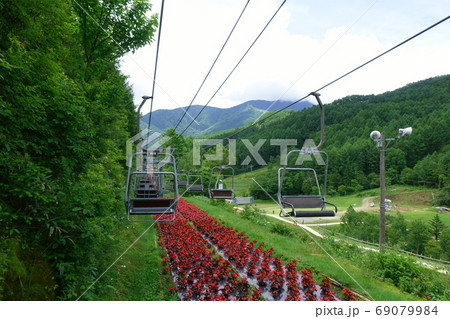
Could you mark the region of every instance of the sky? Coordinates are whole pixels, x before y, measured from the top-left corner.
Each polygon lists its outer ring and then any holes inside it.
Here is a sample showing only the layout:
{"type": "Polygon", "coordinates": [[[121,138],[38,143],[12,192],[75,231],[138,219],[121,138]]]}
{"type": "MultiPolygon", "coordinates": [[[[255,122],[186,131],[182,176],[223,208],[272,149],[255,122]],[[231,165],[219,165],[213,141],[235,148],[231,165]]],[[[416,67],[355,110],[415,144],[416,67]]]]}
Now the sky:
{"type": "MultiPolygon", "coordinates": [[[[254,99],[295,101],[331,82],[337,78],[450,15],[450,0],[287,0],[278,13],[219,91],[215,93],[281,4],[283,0],[251,0],[206,82],[192,104],[207,105],[223,108],[231,107],[254,99]]],[[[153,109],[170,109],[186,106],[190,104],[248,0],[166,0],[164,9],[153,109]]],[[[327,103],[349,95],[379,94],[399,88],[409,83],[440,75],[450,74],[450,19],[339,81],[320,91],[322,102],[327,103]]],[[[156,37],[154,43],[122,58],[121,71],[127,75],[135,96],[135,104],[140,105],[142,95],[151,95],[155,63],[156,37]]],[[[150,1],[153,5],[151,13],[160,12],[161,1],[150,1]]],[[[150,105],[147,101],[141,112],[148,113],[150,105]]]]}

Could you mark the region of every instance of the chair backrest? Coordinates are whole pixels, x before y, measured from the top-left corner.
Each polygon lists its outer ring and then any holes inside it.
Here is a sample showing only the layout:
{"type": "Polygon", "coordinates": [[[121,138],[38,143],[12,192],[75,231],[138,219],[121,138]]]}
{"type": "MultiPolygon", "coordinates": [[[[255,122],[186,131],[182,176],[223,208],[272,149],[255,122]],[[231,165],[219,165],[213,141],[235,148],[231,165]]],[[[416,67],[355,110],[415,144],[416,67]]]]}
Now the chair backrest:
{"type": "Polygon", "coordinates": [[[211,189],[210,192],[210,197],[216,199],[232,199],[234,196],[233,191],[229,189],[211,189]]]}
{"type": "Polygon", "coordinates": [[[323,199],[319,196],[282,196],[282,201],[285,202],[290,203],[295,208],[321,208],[324,206],[323,199]]]}
{"type": "Polygon", "coordinates": [[[188,191],[203,191],[203,185],[201,184],[193,184],[188,186],[188,191]]]}
{"type": "Polygon", "coordinates": [[[251,205],[253,203],[254,199],[253,197],[235,197],[234,199],[234,203],[238,205],[251,205]]]}
{"type": "Polygon", "coordinates": [[[187,186],[187,181],[185,181],[179,180],[178,182],[178,186],[185,187],[187,186]]]}
{"type": "Polygon", "coordinates": [[[168,208],[173,204],[174,200],[173,198],[165,198],[149,199],[145,198],[147,199],[135,199],[131,201],[132,205],[132,208],[147,208],[150,210],[154,210],[155,208],[159,209],[160,208],[168,208]]]}

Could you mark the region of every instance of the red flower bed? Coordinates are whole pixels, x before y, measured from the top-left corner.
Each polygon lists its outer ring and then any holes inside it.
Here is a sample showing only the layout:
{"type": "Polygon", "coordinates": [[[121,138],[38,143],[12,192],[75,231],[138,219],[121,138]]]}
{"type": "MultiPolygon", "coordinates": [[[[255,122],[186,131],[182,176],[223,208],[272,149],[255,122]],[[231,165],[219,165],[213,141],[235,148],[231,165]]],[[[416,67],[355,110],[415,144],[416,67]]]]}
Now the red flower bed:
{"type": "Polygon", "coordinates": [[[332,301],[336,300],[334,296],[333,290],[332,292],[331,289],[331,282],[329,278],[330,277],[325,276],[322,281],[321,288],[321,296],[322,296],[321,300],[326,301],[332,301]]]}
{"type": "Polygon", "coordinates": [[[347,289],[343,288],[345,289],[342,290],[344,294],[344,301],[357,301],[357,300],[353,293],[347,289]]]}
{"type": "Polygon", "coordinates": [[[168,265],[176,283],[178,295],[183,300],[316,300],[322,296],[321,300],[335,300],[332,292],[325,281],[318,289],[312,278],[310,270],[303,270],[301,277],[296,269],[297,259],[284,266],[280,257],[273,257],[273,248],[264,250],[264,242],[256,246],[256,240],[248,242],[248,237],[231,227],[226,227],[223,222],[212,217],[195,206],[180,199],[176,221],[169,223],[162,223],[159,228],[160,236],[160,244],[165,248],[168,258],[163,262],[168,265]]]}
{"type": "Polygon", "coordinates": [[[179,297],[183,300],[234,300],[232,299],[244,300],[247,298],[248,290],[247,284],[240,279],[237,273],[230,265],[227,261],[219,257],[214,257],[215,252],[210,245],[207,244],[199,233],[189,224],[187,220],[180,216],[177,220],[171,223],[164,223],[159,225],[160,243],[166,250],[171,273],[175,280],[179,297]]]}

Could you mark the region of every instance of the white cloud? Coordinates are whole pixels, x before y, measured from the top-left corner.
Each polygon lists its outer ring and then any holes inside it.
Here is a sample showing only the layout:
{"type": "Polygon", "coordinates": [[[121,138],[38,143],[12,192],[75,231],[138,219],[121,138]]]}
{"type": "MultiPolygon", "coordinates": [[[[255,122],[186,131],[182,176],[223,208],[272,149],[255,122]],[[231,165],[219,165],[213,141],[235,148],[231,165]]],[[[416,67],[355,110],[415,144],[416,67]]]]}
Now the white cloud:
{"type": "MultiPolygon", "coordinates": [[[[436,1],[442,5],[429,6],[420,1],[401,1],[394,4],[379,1],[373,5],[373,0],[361,2],[345,1],[337,6],[320,0],[321,12],[317,12],[317,8],[287,3],[211,102],[211,106],[230,107],[251,99],[297,99],[310,92],[317,89],[439,20],[439,16],[450,6],[444,1],[436,1]],[[348,26],[358,18],[358,22],[343,35],[348,26]],[[338,8],[353,8],[344,11],[338,8]]],[[[179,0],[166,1],[164,17],[154,105],[155,109],[172,108],[188,105],[196,92],[245,4],[245,1],[179,0]]],[[[395,89],[409,83],[433,76],[450,73],[448,58],[450,54],[450,20],[322,91],[322,99],[327,102],[352,94],[376,94],[395,89]]],[[[275,0],[251,1],[239,24],[194,104],[206,104],[281,3],[275,0]]],[[[129,75],[136,97],[136,104],[140,103],[140,96],[151,94],[156,44],[156,40],[153,45],[140,50],[133,56],[134,64],[129,57],[124,59],[122,70],[129,75]]]]}

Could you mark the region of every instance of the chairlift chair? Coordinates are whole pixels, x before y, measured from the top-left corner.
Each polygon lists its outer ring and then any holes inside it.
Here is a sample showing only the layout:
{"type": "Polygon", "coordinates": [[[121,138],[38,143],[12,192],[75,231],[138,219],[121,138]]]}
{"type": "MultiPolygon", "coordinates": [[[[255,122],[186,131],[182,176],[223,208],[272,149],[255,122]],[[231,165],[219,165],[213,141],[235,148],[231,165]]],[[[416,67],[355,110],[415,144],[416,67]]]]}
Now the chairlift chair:
{"type": "Polygon", "coordinates": [[[190,170],[188,174],[188,178],[187,191],[192,192],[202,192],[204,188],[203,183],[203,177],[201,173],[203,171],[199,170],[190,170]],[[190,184],[190,182],[191,181],[194,183],[190,184]]]}
{"type": "MultiPolygon", "coordinates": [[[[161,176],[161,193],[164,194],[168,193],[174,190],[174,178],[170,175],[165,175],[161,176]]],[[[160,161],[159,170],[161,172],[163,172],[166,165],[170,165],[172,166],[175,164],[170,160],[160,161]]]]}
{"type": "Polygon", "coordinates": [[[328,164],[328,157],[325,152],[316,150],[294,150],[289,152],[286,158],[286,164],[290,155],[296,153],[307,155],[318,154],[325,155],[324,178],[323,186],[321,189],[316,172],[313,168],[289,167],[286,165],[278,170],[278,191],[277,195],[280,208],[280,216],[287,217],[287,216],[298,217],[327,217],[334,216],[337,212],[337,206],[331,203],[326,201],[326,184],[328,164]],[[285,178],[286,171],[306,171],[311,172],[314,179],[318,194],[298,195],[288,195],[283,193],[283,185],[285,178]],[[330,205],[334,207],[334,210],[327,209],[326,205],[330,205]]]}
{"type": "Polygon", "coordinates": [[[189,183],[189,179],[188,174],[186,171],[187,170],[179,170],[178,172],[177,170],[178,182],[178,187],[187,187],[188,183],[189,183]],[[181,178],[184,177],[183,179],[181,178]]]}
{"type": "Polygon", "coordinates": [[[319,144],[314,148],[308,148],[300,150],[293,150],[288,153],[285,160],[285,165],[278,170],[278,190],[277,195],[280,208],[280,216],[287,217],[287,216],[298,217],[324,217],[335,216],[337,212],[337,206],[331,203],[326,201],[326,192],[328,165],[328,156],[326,152],[317,150],[324,144],[324,132],[325,122],[324,107],[317,92],[310,93],[316,98],[321,109],[321,118],[320,122],[321,130],[321,139],[319,144]],[[309,171],[314,177],[317,190],[317,194],[288,195],[283,193],[283,184],[286,172],[290,171],[309,171]],[[323,177],[324,175],[323,186],[321,189],[316,172],[313,168],[297,167],[287,167],[289,162],[289,156],[296,153],[303,155],[323,155],[325,156],[323,177]],[[331,210],[326,208],[326,204],[335,207],[331,210]]]}
{"type": "Polygon", "coordinates": [[[210,179],[208,189],[209,197],[213,199],[234,199],[234,170],[232,167],[223,165],[221,166],[216,166],[211,169],[210,179]],[[232,184],[231,188],[225,189],[223,187],[223,183],[220,178],[222,177],[223,179],[227,177],[231,177],[231,184],[232,184]],[[215,183],[212,189],[211,185],[214,179],[215,183]],[[223,173],[228,171],[230,173],[223,173]]]}
{"type": "Polygon", "coordinates": [[[156,152],[149,154],[153,157],[159,157],[166,156],[171,161],[160,163],[157,167],[153,166],[156,162],[149,163],[145,169],[136,168],[133,164],[133,159],[139,156],[148,157],[147,152],[133,153],[129,160],[129,164],[125,194],[125,203],[127,214],[127,219],[132,222],[167,221],[171,221],[175,219],[177,205],[179,198],[176,169],[176,164],[175,159],[172,154],[156,152]],[[163,197],[163,181],[168,176],[174,180],[173,197],[163,197]],[[163,171],[162,168],[165,164],[169,164],[173,165],[173,171],[163,171]],[[151,215],[161,215],[154,219],[146,219],[145,217],[151,215]]]}

